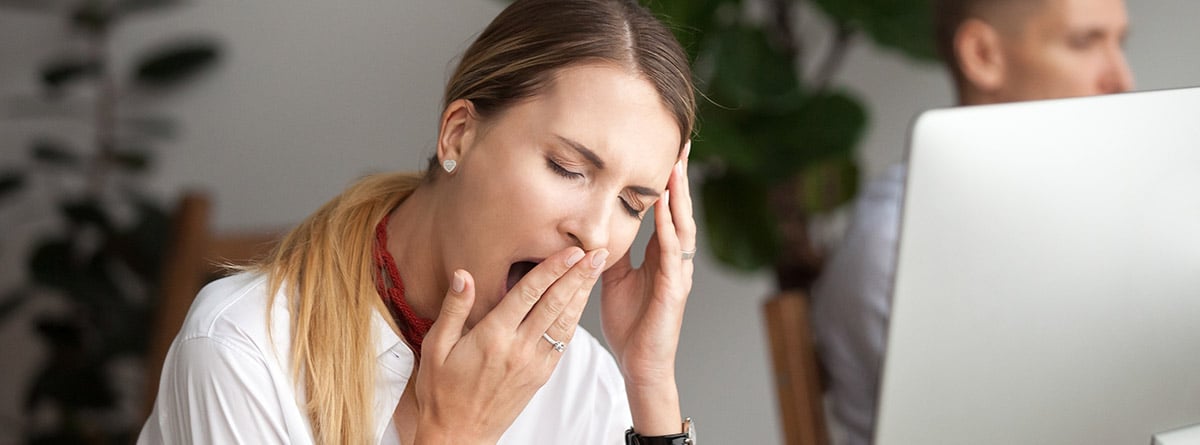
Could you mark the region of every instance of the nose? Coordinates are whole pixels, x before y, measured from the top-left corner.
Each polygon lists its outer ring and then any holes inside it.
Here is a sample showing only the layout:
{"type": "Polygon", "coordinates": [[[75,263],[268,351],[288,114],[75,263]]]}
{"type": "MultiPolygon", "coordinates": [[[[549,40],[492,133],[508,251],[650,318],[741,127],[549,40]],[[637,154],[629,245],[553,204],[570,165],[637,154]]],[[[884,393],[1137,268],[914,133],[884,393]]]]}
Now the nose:
{"type": "Polygon", "coordinates": [[[608,247],[610,236],[611,221],[614,213],[613,206],[608,205],[601,199],[588,199],[578,204],[564,220],[560,230],[576,245],[587,251],[603,247],[608,247]]]}
{"type": "Polygon", "coordinates": [[[1121,45],[1118,43],[1113,45],[1109,52],[1107,71],[1102,79],[1101,90],[1104,94],[1125,92],[1133,89],[1134,85],[1134,76],[1128,64],[1124,51],[1121,45]]]}

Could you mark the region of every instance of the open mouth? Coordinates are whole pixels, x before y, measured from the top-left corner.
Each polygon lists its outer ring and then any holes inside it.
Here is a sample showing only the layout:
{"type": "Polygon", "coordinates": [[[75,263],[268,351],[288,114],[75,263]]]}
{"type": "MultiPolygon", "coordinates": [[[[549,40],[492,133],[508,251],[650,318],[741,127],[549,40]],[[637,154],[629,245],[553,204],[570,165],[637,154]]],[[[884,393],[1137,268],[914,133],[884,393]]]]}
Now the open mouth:
{"type": "Polygon", "coordinates": [[[512,289],[523,277],[539,264],[539,262],[527,261],[520,261],[512,264],[507,276],[506,289],[505,288],[506,293],[512,289]]]}

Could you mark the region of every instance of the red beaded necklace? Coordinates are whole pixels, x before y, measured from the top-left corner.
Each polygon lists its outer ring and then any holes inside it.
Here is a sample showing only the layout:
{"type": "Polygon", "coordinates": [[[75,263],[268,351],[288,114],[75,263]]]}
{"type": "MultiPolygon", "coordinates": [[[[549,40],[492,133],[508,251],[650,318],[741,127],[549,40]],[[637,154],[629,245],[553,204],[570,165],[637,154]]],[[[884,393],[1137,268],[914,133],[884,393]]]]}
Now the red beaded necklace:
{"type": "Polygon", "coordinates": [[[402,334],[418,360],[420,359],[422,342],[434,321],[417,315],[407,303],[403,284],[394,259],[387,249],[387,224],[391,215],[387,215],[376,227],[376,242],[374,250],[374,261],[379,271],[376,275],[376,287],[385,304],[389,309],[402,334]]]}

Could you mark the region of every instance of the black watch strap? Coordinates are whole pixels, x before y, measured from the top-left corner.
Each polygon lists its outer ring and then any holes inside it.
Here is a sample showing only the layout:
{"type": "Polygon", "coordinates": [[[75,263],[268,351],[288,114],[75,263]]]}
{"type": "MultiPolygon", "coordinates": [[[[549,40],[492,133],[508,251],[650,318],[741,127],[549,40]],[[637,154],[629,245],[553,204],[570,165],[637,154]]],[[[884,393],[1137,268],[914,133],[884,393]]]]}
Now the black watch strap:
{"type": "Polygon", "coordinates": [[[663,436],[654,436],[648,437],[639,435],[631,428],[626,431],[625,438],[626,445],[688,445],[688,435],[685,433],[663,436]]]}
{"type": "Polygon", "coordinates": [[[634,432],[632,427],[627,430],[625,436],[625,441],[626,445],[696,445],[695,431],[695,427],[691,417],[684,419],[683,426],[684,433],[662,436],[642,436],[634,432]]]}

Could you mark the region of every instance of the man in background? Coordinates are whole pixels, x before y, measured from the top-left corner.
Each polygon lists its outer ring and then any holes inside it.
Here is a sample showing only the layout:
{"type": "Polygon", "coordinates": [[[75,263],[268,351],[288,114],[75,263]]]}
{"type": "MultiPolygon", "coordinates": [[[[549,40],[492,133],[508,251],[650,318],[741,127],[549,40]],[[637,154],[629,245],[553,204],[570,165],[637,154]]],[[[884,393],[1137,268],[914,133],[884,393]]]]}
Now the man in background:
{"type": "MultiPolygon", "coordinates": [[[[1124,0],[933,0],[937,47],[953,79],[960,106],[1117,93],[1131,89],[1134,83],[1122,49],[1128,27],[1124,0]]],[[[818,351],[827,377],[825,384],[834,419],[842,427],[847,445],[871,444],[891,302],[891,290],[895,268],[905,165],[894,165],[864,189],[856,206],[854,219],[840,248],[835,252],[813,289],[812,315],[818,351]]]]}

